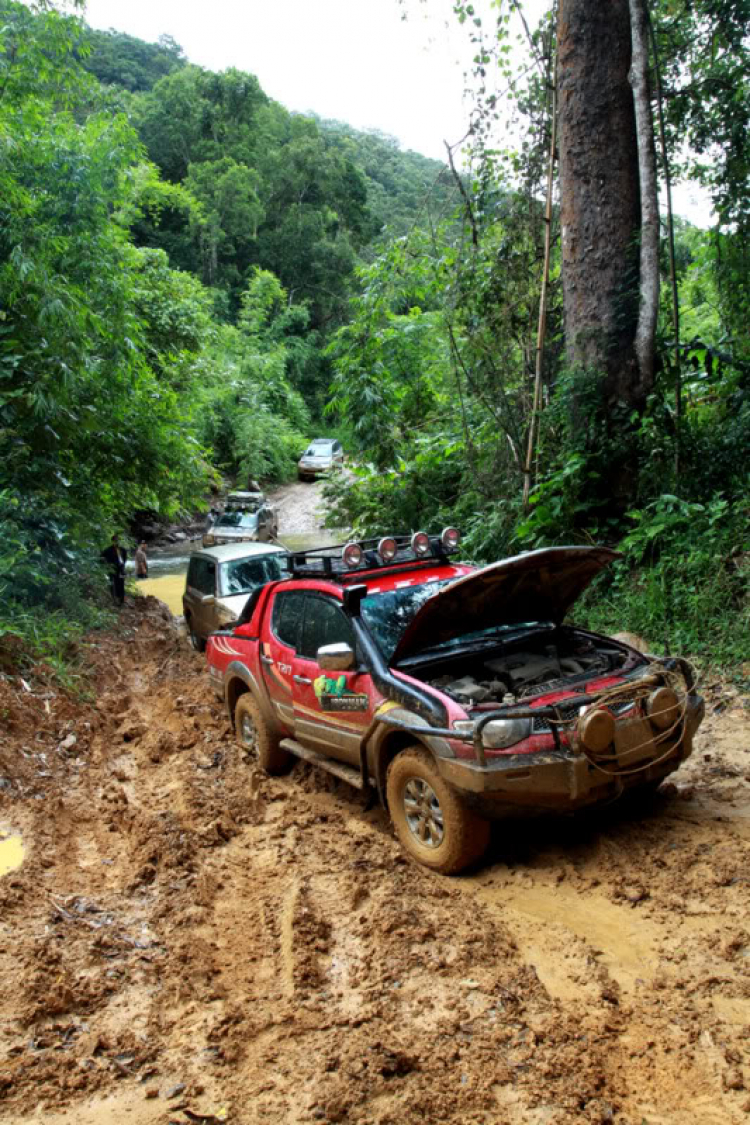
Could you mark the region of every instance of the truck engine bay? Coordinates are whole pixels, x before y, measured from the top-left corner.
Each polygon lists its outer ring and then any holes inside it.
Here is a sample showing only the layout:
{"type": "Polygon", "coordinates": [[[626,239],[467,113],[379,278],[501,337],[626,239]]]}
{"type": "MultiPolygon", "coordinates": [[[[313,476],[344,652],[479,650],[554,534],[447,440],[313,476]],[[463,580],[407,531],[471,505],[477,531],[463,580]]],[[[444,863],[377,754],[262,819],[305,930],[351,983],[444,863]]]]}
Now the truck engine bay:
{"type": "Polygon", "coordinates": [[[590,680],[609,675],[624,675],[649,662],[643,655],[616,641],[567,628],[515,636],[512,643],[499,642],[494,652],[473,653],[464,649],[461,655],[430,662],[429,676],[419,671],[418,678],[448,695],[462,706],[481,709],[514,704],[551,692],[581,688],[590,680]]]}

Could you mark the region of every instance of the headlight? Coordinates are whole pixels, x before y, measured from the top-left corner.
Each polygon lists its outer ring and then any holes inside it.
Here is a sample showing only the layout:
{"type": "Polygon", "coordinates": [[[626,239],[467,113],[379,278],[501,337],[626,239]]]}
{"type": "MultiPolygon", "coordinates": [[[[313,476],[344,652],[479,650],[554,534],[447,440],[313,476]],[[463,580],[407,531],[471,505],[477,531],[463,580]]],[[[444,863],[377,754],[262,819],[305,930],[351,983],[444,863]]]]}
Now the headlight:
{"type": "Polygon", "coordinates": [[[210,534],[206,534],[203,538],[203,542],[205,546],[214,545],[215,541],[214,535],[210,534]]]}
{"type": "Polygon", "coordinates": [[[496,749],[503,749],[514,745],[531,735],[533,720],[529,718],[523,719],[492,720],[483,730],[483,742],[485,746],[496,749]]]}
{"type": "MultiPolygon", "coordinates": [[[[510,718],[490,721],[482,730],[482,742],[485,747],[493,749],[505,749],[517,744],[531,735],[533,727],[533,720],[529,718],[510,718]]],[[[475,727],[475,722],[460,720],[453,723],[453,729],[465,734],[473,734],[475,727]]]]}

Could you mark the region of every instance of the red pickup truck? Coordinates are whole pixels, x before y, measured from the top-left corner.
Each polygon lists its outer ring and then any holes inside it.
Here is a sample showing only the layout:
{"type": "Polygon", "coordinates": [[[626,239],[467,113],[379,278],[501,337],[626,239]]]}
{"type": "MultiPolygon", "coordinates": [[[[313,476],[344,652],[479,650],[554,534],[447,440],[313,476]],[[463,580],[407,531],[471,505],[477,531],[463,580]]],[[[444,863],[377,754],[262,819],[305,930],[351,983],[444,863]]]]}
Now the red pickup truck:
{"type": "Polygon", "coordinates": [[[301,757],[378,796],[387,807],[402,843],[415,859],[440,873],[455,873],[479,859],[489,839],[489,820],[512,810],[568,810],[609,800],[634,787],[654,787],[690,754],[694,733],[703,716],[703,701],[694,693],[691,667],[682,659],[649,657],[620,641],[563,624],[572,603],[616,553],[604,547],[559,547],[529,552],[479,569],[451,561],[459,533],[449,528],[440,536],[396,536],[292,555],[290,576],[255,590],[233,628],[210,635],[206,654],[212,683],[224,701],[240,742],[268,773],[282,773],[301,757]]]}

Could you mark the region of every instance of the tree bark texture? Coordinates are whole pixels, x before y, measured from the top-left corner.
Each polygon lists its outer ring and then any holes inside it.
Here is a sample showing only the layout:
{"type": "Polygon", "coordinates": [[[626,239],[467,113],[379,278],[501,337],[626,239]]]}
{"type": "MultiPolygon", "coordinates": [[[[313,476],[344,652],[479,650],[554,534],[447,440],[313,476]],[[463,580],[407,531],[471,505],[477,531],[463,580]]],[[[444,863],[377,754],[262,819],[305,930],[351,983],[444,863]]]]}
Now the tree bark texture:
{"type": "Polygon", "coordinates": [[[641,209],[640,260],[640,308],[635,343],[641,385],[647,391],[653,385],[656,329],[659,303],[659,215],[655,145],[649,81],[648,15],[645,0],[629,0],[631,20],[632,56],[630,80],[633,91],[638,149],[641,209]]]}
{"type": "Polygon", "coordinates": [[[648,392],[640,377],[635,348],[639,300],[639,236],[641,216],[638,156],[633,96],[628,78],[631,61],[631,34],[629,0],[560,0],[558,19],[558,87],[563,287],[567,357],[571,365],[602,373],[604,384],[604,404],[608,421],[617,404],[640,410],[648,392]]]}

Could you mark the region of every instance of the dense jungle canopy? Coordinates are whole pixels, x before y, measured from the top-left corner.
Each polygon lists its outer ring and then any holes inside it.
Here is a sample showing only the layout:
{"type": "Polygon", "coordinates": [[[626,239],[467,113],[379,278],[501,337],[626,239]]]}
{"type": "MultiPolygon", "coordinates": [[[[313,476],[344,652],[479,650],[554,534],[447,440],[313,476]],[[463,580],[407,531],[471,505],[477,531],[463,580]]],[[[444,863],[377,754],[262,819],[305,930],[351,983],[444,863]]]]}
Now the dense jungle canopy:
{"type": "Polygon", "coordinates": [[[592,625],[634,628],[660,644],[735,663],[748,659],[750,376],[748,0],[572,0],[531,29],[519,0],[497,0],[490,25],[461,0],[454,12],[474,45],[474,102],[466,147],[445,165],[400,148],[393,138],[290,112],[267,96],[253,75],[235,70],[214,73],[192,65],[172,38],[149,44],[117,32],[98,32],[46,1],[32,5],[0,0],[0,643],[19,636],[49,660],[65,661],[67,638],[96,617],[92,561],[113,530],[145,510],[168,520],[198,508],[217,475],[283,481],[312,432],[337,432],[354,459],[356,479],[331,481],[332,523],[371,533],[458,524],[466,531],[465,554],[481,561],[552,542],[597,541],[619,546],[624,556],[585,607],[592,625]],[[666,188],[678,176],[699,182],[710,193],[716,218],[709,231],[666,216],[666,188]],[[649,207],[658,183],[662,214],[649,207]]]}

